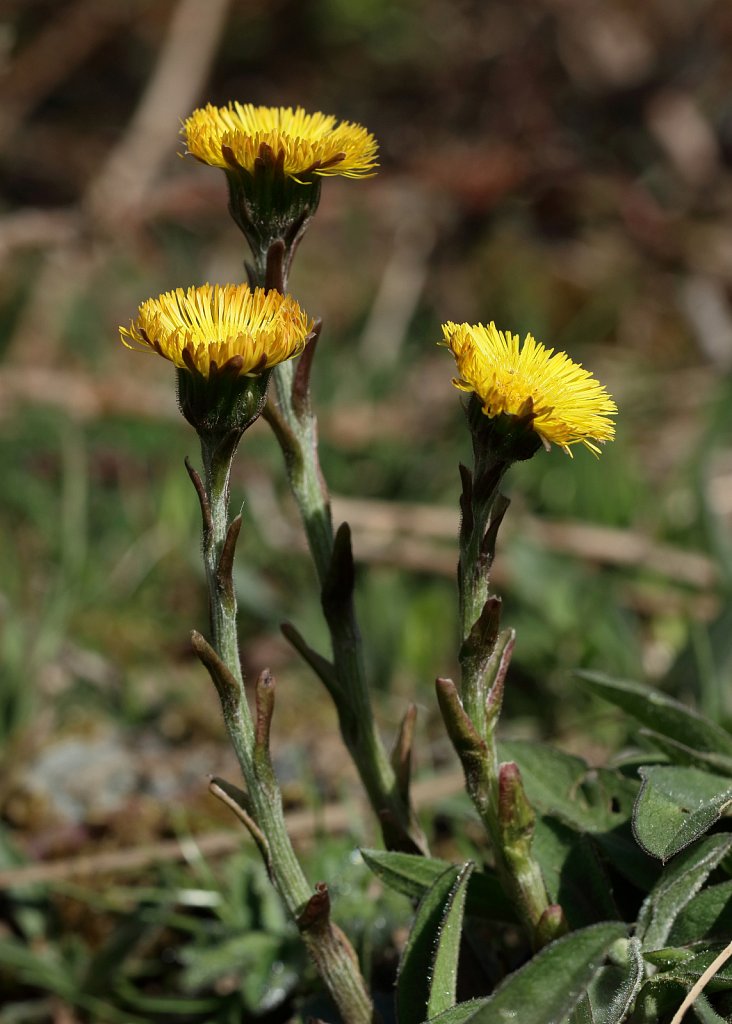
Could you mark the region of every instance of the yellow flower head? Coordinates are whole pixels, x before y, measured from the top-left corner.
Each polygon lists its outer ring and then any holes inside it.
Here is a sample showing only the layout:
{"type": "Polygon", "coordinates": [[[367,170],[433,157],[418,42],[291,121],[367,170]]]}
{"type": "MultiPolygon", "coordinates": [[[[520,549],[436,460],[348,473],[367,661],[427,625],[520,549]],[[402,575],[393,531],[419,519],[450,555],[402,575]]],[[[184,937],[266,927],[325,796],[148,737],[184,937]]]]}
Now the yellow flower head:
{"type": "Polygon", "coordinates": [[[564,353],[548,349],[528,334],[522,347],[518,336],[498,330],[492,321],[488,326],[449,323],[443,325],[444,343],[455,357],[459,376],[452,381],[459,390],[476,393],[486,416],[492,418],[502,414],[523,415],[528,407],[532,415],[532,426],[545,445],[556,444],[571,456],[571,445],[581,443],[597,455],[601,451],[593,441],[603,442],[614,437],[615,429],[611,417],[617,413],[617,406],[605,389],[589,372],[574,362],[564,353]]]}
{"type": "Polygon", "coordinates": [[[239,376],[256,376],[275,365],[297,355],[303,350],[314,323],[291,297],[259,288],[252,291],[245,285],[205,285],[185,290],[179,288],[143,302],[129,328],[120,328],[121,339],[128,348],[154,351],[173,362],[179,368],[193,370],[207,378],[212,371],[224,369],[239,376]]]}
{"type": "Polygon", "coordinates": [[[293,178],[313,174],[324,176],[337,175],[353,178],[373,176],[377,164],[377,142],[363,126],[345,121],[338,123],[335,117],[318,112],[310,114],[301,108],[256,106],[234,102],[225,107],[216,107],[210,104],[193,112],[184,123],[181,133],[185,137],[188,153],[207,164],[228,170],[239,168],[253,174],[257,159],[282,163],[284,174],[293,178]]]}

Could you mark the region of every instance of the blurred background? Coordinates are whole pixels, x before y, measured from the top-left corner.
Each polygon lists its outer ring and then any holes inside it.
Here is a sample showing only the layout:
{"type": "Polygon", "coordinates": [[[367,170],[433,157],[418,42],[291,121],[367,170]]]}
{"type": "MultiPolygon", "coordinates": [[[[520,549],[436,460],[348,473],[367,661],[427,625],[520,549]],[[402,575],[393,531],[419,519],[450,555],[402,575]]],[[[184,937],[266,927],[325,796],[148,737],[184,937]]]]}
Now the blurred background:
{"type": "MultiPolygon", "coordinates": [[[[573,670],[588,667],[662,686],[722,722],[732,719],[732,376],[732,7],[717,0],[246,0],[0,0],[0,984],[10,995],[0,1021],[287,1020],[299,987],[296,947],[244,838],[207,793],[208,773],[237,777],[210,684],[189,651],[189,630],[206,626],[197,505],[182,459],[197,456],[195,437],[177,412],[170,364],[123,349],[117,334],[143,300],[173,287],[242,280],[245,242],[227,215],[224,174],[182,156],[179,125],[196,105],[231,101],[304,106],[365,124],[380,140],[380,172],[367,182],[330,179],[290,280],[291,292],[325,324],[313,374],[325,469],[337,518],[351,522],[359,567],[358,604],[379,720],[390,739],[409,699],[420,706],[417,774],[459,787],[460,775],[434,708],[433,678],[456,673],[455,568],[459,461],[471,456],[450,356],[436,345],[443,320],[489,321],[565,350],[602,380],[619,404],[618,436],[597,461],[581,449],[573,461],[557,450],[514,468],[506,485],[512,501],[493,578],[518,639],[503,720],[503,735],[546,739],[599,763],[626,741],[627,723],[579,690],[573,670]]],[[[250,679],[267,665],[278,675],[277,765],[313,877],[338,877],[338,912],[354,921],[363,957],[388,976],[394,924],[409,908],[395,896],[363,902],[370,883],[351,847],[375,839],[322,689],[280,637],[279,623],[292,620],[315,648],[328,649],[315,584],[277,448],[265,424],[257,423],[240,448],[233,491],[246,516],[237,564],[243,660],[250,679]]],[[[461,845],[447,797],[423,811],[450,856],[461,845]]]]}

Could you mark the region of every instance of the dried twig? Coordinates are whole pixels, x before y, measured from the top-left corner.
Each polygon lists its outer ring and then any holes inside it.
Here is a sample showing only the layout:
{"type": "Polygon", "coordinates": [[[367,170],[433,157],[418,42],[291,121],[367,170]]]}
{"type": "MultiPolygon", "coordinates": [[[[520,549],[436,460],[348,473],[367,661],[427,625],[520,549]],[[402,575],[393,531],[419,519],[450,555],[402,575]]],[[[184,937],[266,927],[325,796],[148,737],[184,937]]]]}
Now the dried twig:
{"type": "MultiPolygon", "coordinates": [[[[200,0],[179,0],[169,24],[167,36],[159,52],[158,63],[125,134],[97,175],[90,183],[80,205],[98,226],[114,227],[135,222],[131,216],[140,206],[172,148],[180,117],[195,100],[207,75],[223,25],[229,0],[211,0],[203,7],[200,0]]],[[[91,247],[82,241],[74,241],[71,247],[52,250],[39,270],[14,335],[7,349],[7,359],[28,366],[47,363],[66,318],[66,313],[78,299],[101,262],[107,258],[107,250],[91,247]]]]}
{"type": "Polygon", "coordinates": [[[411,184],[400,187],[396,196],[396,205],[399,212],[396,222],[392,249],[383,271],[381,281],[359,343],[360,353],[365,363],[374,366],[391,366],[397,361],[425,284],[429,259],[436,241],[435,206],[411,184]]]}
{"type": "MultiPolygon", "coordinates": [[[[599,526],[580,522],[553,522],[521,514],[520,525],[521,534],[543,547],[600,564],[638,567],[689,586],[704,590],[716,587],[719,581],[718,569],[713,561],[705,555],[658,543],[636,531],[599,526]]],[[[373,551],[376,537],[380,536],[382,547],[397,540],[401,536],[453,540],[457,534],[457,511],[449,507],[333,497],[334,518],[349,521],[354,530],[371,533],[373,551]]]]}
{"type": "MultiPolygon", "coordinates": [[[[44,863],[32,864],[0,871],[0,890],[36,884],[50,883],[106,874],[141,871],[159,863],[189,859],[193,855],[201,855],[210,858],[230,854],[242,846],[242,835],[240,831],[222,830],[187,839],[169,840],[132,848],[88,854],[44,863]]],[[[330,834],[347,831],[354,823],[362,820],[354,802],[325,805],[321,808],[292,812],[286,815],[288,831],[294,841],[303,841],[323,831],[330,834]]],[[[412,787],[414,802],[418,809],[424,809],[461,791],[463,787],[462,772],[453,772],[442,776],[418,781],[412,787]]]]}
{"type": "Polygon", "coordinates": [[[727,946],[714,960],[695,983],[690,990],[672,1020],[670,1024],[680,1024],[686,1012],[692,1005],[701,993],[706,985],[732,956],[732,941],[727,946]]]}
{"type": "Polygon", "coordinates": [[[148,83],[145,93],[123,137],[111,154],[87,192],[86,202],[94,218],[106,224],[118,224],[139,206],[174,147],[181,119],[194,104],[207,77],[225,21],[230,0],[208,0],[204,6],[200,0],[179,0],[170,22],[166,38],[159,52],[156,68],[148,83]]]}
{"type": "Polygon", "coordinates": [[[111,2],[101,3],[97,0],[77,0],[62,8],[57,16],[45,24],[15,58],[0,79],[0,144],[9,138],[28,114],[67,77],[97,48],[125,22],[134,18],[138,12],[139,2],[111,2]]]}

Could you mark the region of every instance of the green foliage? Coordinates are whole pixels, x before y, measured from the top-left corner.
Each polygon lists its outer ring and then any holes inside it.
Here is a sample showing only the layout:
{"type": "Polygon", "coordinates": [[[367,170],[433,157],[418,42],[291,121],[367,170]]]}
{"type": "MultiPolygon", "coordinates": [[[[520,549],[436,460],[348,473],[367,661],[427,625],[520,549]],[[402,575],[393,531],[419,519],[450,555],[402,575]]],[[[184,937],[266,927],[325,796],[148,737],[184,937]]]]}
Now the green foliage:
{"type": "Polygon", "coordinates": [[[449,867],[438,876],[421,898],[399,966],[396,989],[397,1024],[416,1024],[451,1008],[455,1001],[462,924],[468,883],[474,866],[471,861],[460,867],[449,867]]]}
{"type": "Polygon", "coordinates": [[[635,807],[633,821],[636,838],[647,851],[665,861],[706,832],[718,821],[723,811],[732,801],[732,779],[719,777],[695,768],[655,766],[640,769],[643,781],[635,807]]]}
{"type": "Polygon", "coordinates": [[[613,923],[597,925],[577,931],[554,942],[508,978],[490,997],[457,1007],[433,1019],[437,1024],[488,1024],[500,1020],[520,1019],[523,1024],[547,1024],[566,1020],[586,994],[613,944],[622,939],[626,930],[622,924],[613,923]]]}
{"type": "Polygon", "coordinates": [[[653,731],[695,750],[705,753],[718,754],[732,759],[732,735],[694,710],[658,691],[632,682],[614,680],[596,673],[582,673],[581,677],[589,689],[615,704],[653,731]]]}
{"type": "MultiPolygon", "coordinates": [[[[384,884],[414,900],[420,901],[427,891],[450,867],[449,862],[435,858],[392,851],[369,850],[363,849],[361,853],[367,865],[384,884]]],[[[506,897],[494,871],[474,871],[469,875],[465,908],[467,913],[495,921],[516,922],[516,912],[514,906],[506,897]]]]}

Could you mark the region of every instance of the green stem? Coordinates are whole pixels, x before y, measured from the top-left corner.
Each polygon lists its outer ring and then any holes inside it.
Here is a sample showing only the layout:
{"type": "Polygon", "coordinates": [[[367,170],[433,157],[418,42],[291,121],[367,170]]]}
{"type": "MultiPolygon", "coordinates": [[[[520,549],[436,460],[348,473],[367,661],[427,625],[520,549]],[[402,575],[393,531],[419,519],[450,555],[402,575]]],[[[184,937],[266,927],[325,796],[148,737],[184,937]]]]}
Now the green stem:
{"type": "Polygon", "coordinates": [[[283,449],[286,461],[289,481],[299,509],[305,530],[309,548],[321,587],[330,565],[333,550],[334,536],[330,501],[326,485],[320,469],[318,449],[317,419],[309,408],[298,418],[292,406],[292,392],[294,380],[294,367],[291,360],[277,365],[273,377],[278,406],[295,443],[283,449]]]}
{"type": "MultiPolygon", "coordinates": [[[[323,605],[330,636],[337,688],[333,693],[343,739],[357,769],[372,806],[379,817],[386,846],[426,853],[427,843],[409,802],[408,794],[400,790],[395,773],[376,725],[366,675],[361,637],[352,592],[343,595],[338,607],[329,610],[324,599],[323,605]]],[[[265,414],[272,426],[283,451],[291,490],[298,506],[323,597],[332,568],[335,542],[329,494],[319,463],[317,420],[311,406],[307,372],[299,379],[291,361],[275,366],[272,376],[278,408],[269,407],[265,414]]],[[[280,261],[273,260],[271,251],[266,257],[259,255],[255,260],[255,267],[268,266],[266,277],[255,283],[285,291],[287,286],[286,268],[289,262],[284,252],[280,261]]],[[[313,353],[306,353],[300,359],[311,358],[313,353]]]]}
{"type": "Polygon", "coordinates": [[[315,898],[298,861],[286,829],[280,789],[270,760],[268,733],[273,706],[273,694],[262,712],[264,724],[260,722],[259,692],[257,723],[253,722],[245,694],[239,655],[236,619],[237,610],[231,568],[239,521],[229,524],[229,480],[236,441],[230,439],[217,443],[201,438],[204,480],[197,485],[204,515],[203,550],[210,604],[213,650],[228,671],[234,685],[219,690],[225,724],[245,780],[253,819],[265,842],[270,874],[292,919],[297,922],[306,945],[346,1024],[370,1024],[373,1014],[371,1001],[352,949],[342,933],[330,921],[327,908],[314,915],[310,910],[315,898]]]}
{"type": "MultiPolygon", "coordinates": [[[[533,813],[526,800],[518,771],[505,771],[502,782],[496,739],[496,729],[501,697],[491,689],[503,686],[496,651],[498,635],[497,609],[490,604],[490,575],[497,531],[507,504],[499,494],[499,486],[508,464],[487,465],[477,456],[473,478],[464,477],[463,522],[460,541],[459,600],[461,643],[460,656],[462,709],[472,729],[469,744],[457,745],[465,770],[468,791],[485,827],[493,849],[497,870],[506,891],[514,901],[532,939],[536,942],[550,905],[540,868],[531,851],[533,813]]],[[[449,713],[455,718],[458,714],[454,706],[449,713]]]]}

